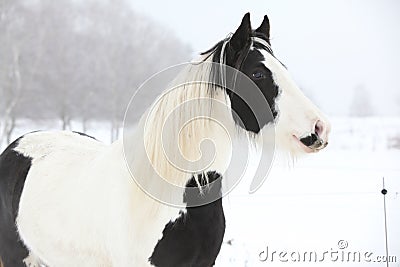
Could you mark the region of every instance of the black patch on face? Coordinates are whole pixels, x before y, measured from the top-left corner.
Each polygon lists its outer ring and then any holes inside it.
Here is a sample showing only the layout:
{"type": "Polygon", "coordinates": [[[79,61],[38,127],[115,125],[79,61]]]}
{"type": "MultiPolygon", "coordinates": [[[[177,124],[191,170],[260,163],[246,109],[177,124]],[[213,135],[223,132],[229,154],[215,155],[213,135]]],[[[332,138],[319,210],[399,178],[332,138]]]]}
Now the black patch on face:
{"type": "Polygon", "coordinates": [[[10,145],[0,156],[0,257],[3,261],[5,267],[11,266],[20,267],[25,267],[23,261],[28,255],[28,251],[20,239],[16,226],[16,219],[18,214],[20,199],[27,175],[31,166],[32,159],[16,152],[13,150],[16,148],[21,137],[10,145]]]}
{"type": "MultiPolygon", "coordinates": [[[[168,223],[163,230],[163,236],[157,244],[149,260],[152,265],[160,267],[204,267],[213,266],[221,247],[225,230],[225,219],[222,204],[222,198],[206,205],[195,207],[187,207],[187,213],[181,213],[179,218],[168,223]]],[[[220,175],[215,172],[208,172],[209,182],[212,183],[209,188],[203,189],[203,196],[199,191],[188,194],[188,190],[185,191],[184,202],[190,205],[192,202],[197,203],[199,198],[203,198],[210,194],[217,194],[221,195],[221,182],[220,175]]],[[[197,184],[193,176],[187,183],[187,187],[196,188],[197,184]]],[[[203,174],[198,176],[202,185],[207,184],[203,174]]]]}
{"type": "Polygon", "coordinates": [[[257,133],[266,125],[274,120],[278,114],[276,107],[275,101],[279,93],[279,88],[274,82],[271,71],[262,63],[265,59],[261,52],[257,49],[253,49],[248,52],[247,57],[241,65],[240,71],[244,73],[248,77],[257,85],[259,92],[256,92],[254,87],[250,87],[243,85],[243,81],[237,79],[233,93],[228,93],[231,101],[231,106],[235,114],[233,114],[235,121],[238,124],[248,131],[257,133]],[[246,95],[246,99],[244,99],[239,95],[246,95]],[[263,97],[260,97],[260,91],[263,97]]]}

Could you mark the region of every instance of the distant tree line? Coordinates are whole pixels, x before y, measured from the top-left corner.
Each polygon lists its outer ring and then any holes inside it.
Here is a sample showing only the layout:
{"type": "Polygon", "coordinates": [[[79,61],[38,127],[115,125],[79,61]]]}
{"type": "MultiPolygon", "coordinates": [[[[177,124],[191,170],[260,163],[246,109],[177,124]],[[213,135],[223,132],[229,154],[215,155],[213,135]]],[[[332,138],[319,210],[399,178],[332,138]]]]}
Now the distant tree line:
{"type": "Polygon", "coordinates": [[[117,1],[27,0],[0,0],[0,142],[9,139],[17,121],[21,119],[44,120],[60,120],[63,129],[68,129],[71,121],[81,121],[84,129],[89,120],[109,121],[113,138],[117,138],[126,106],[134,90],[150,75],[168,66],[189,60],[190,48],[175,37],[173,33],[142,15],[136,13],[128,2],[122,0],[117,1]]]}

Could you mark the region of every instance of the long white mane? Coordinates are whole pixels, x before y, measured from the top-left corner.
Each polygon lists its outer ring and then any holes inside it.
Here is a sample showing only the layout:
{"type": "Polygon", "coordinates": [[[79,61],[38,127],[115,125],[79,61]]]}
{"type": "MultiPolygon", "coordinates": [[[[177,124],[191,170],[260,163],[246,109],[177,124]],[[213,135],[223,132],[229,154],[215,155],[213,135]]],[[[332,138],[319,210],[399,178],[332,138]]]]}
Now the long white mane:
{"type": "Polygon", "coordinates": [[[202,55],[199,60],[186,65],[179,74],[168,86],[141,118],[135,134],[132,138],[135,143],[135,153],[127,157],[128,162],[132,163],[130,167],[134,169],[133,173],[135,179],[139,177],[156,186],[159,180],[149,176],[157,175],[168,182],[183,187],[191,176],[213,170],[217,170],[222,173],[226,170],[230,160],[231,150],[231,131],[236,127],[231,114],[229,98],[221,86],[214,84],[212,54],[202,55]],[[138,154],[138,148],[142,152],[138,154]]]}

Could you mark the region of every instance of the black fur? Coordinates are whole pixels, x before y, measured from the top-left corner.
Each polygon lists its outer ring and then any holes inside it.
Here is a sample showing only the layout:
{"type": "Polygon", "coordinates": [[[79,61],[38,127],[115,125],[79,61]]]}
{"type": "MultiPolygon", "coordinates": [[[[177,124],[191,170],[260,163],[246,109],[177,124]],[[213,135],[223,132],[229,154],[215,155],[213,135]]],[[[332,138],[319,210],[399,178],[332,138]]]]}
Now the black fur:
{"type": "Polygon", "coordinates": [[[96,138],[85,133],[74,131],[72,132],[75,133],[85,137],[92,138],[90,139],[98,140],[96,138]]]}
{"type": "Polygon", "coordinates": [[[18,214],[20,199],[26,178],[30,168],[32,159],[24,156],[14,151],[14,150],[21,138],[11,144],[0,156],[0,258],[3,261],[4,267],[25,267],[23,261],[28,255],[28,251],[20,239],[19,235],[16,228],[16,218],[18,214]]]}
{"type": "Polygon", "coordinates": [[[262,23],[254,32],[261,35],[263,35],[258,37],[262,38],[270,44],[270,24],[269,19],[267,15],[265,15],[262,23]]]}
{"type": "MultiPolygon", "coordinates": [[[[235,80],[235,83],[225,88],[230,99],[234,119],[237,124],[248,131],[258,133],[262,127],[274,121],[279,114],[276,108],[275,101],[279,93],[279,88],[274,82],[271,71],[265,67],[261,62],[265,59],[259,50],[264,50],[268,52],[273,56],[273,52],[270,47],[258,42],[252,42],[250,38],[255,37],[263,39],[269,44],[270,42],[270,36],[269,32],[270,28],[268,17],[266,15],[263,21],[259,28],[253,31],[251,29],[249,14],[245,14],[240,26],[232,36],[227,44],[225,52],[225,60],[226,65],[239,70],[251,79],[258,87],[258,92],[253,91],[248,81],[238,80],[235,78],[227,77],[229,84],[229,80],[235,80]],[[252,44],[255,49],[249,49],[252,44]],[[264,97],[260,97],[260,92],[264,97]],[[245,95],[246,99],[241,98],[245,95]],[[261,73],[261,77],[257,76],[261,73]]],[[[219,63],[223,44],[227,40],[223,40],[207,51],[203,54],[213,52],[213,61],[219,63]]],[[[215,69],[213,73],[216,82],[219,78],[219,69],[215,69]]]]}
{"type": "Polygon", "coordinates": [[[250,50],[240,70],[256,84],[261,93],[264,98],[260,97],[260,92],[255,92],[254,88],[249,88],[245,85],[249,82],[244,81],[239,77],[236,82],[233,92],[228,92],[231,102],[232,109],[236,112],[233,116],[237,124],[241,125],[245,129],[254,133],[258,133],[262,127],[273,121],[277,117],[278,113],[276,109],[275,101],[279,93],[279,88],[274,82],[271,71],[264,66],[261,62],[265,59],[259,50],[250,50]],[[245,100],[239,96],[246,96],[245,100]],[[260,78],[256,75],[261,75],[261,78],[260,78]]]}
{"type": "MultiPolygon", "coordinates": [[[[173,222],[169,222],[163,231],[163,236],[157,244],[149,260],[152,265],[159,267],[208,267],[213,266],[220,249],[222,243],[225,230],[225,219],[222,206],[222,199],[218,197],[218,200],[203,206],[193,207],[188,207],[186,213],[181,213],[180,217],[173,222]]],[[[202,196],[198,190],[196,194],[191,193],[184,196],[184,202],[188,204],[197,203],[198,198],[203,198],[210,194],[217,194],[221,195],[221,179],[220,175],[214,172],[208,172],[209,182],[212,183],[209,188],[205,187],[202,196]]],[[[187,184],[188,189],[198,187],[193,176],[187,184]]],[[[199,180],[205,184],[204,176],[199,176],[199,180]]]]}

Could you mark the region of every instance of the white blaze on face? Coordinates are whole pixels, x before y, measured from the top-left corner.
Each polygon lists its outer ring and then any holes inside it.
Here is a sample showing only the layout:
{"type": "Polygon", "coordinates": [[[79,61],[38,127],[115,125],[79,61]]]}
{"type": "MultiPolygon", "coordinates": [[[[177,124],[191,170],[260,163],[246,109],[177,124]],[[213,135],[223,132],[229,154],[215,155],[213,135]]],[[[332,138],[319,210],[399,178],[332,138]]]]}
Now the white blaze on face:
{"type": "Polygon", "coordinates": [[[318,136],[325,142],[327,142],[330,129],[330,125],[327,119],[315,105],[305,96],[292,79],[287,70],[276,58],[266,51],[262,51],[264,58],[264,65],[271,71],[274,81],[279,88],[279,94],[275,101],[275,107],[278,112],[278,116],[276,120],[276,141],[278,146],[294,154],[301,152],[313,152],[317,151],[309,148],[302,144],[299,139],[312,133],[318,133],[318,136]]]}

